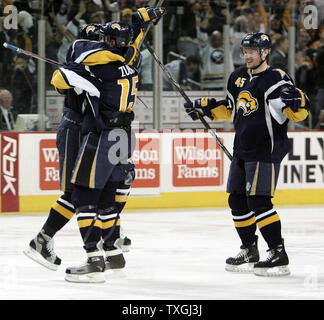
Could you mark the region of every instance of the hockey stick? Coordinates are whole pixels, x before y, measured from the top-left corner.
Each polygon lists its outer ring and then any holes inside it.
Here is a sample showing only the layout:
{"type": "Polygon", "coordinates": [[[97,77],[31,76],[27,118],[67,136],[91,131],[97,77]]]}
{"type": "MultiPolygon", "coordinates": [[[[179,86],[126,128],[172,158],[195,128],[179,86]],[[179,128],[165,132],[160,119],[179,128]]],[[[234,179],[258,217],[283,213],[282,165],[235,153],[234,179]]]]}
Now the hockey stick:
{"type": "Polygon", "coordinates": [[[9,44],[5,42],[4,41],[3,46],[6,48],[21,54],[23,54],[27,56],[30,56],[39,60],[52,64],[57,66],[61,66],[62,65],[58,62],[48,58],[42,57],[32,52],[24,50],[13,45],[9,44]]]}
{"type": "MultiPolygon", "coordinates": [[[[178,90],[182,96],[186,101],[187,102],[191,103],[191,101],[183,89],[176,81],[167,69],[162,63],[159,59],[154,50],[149,44],[146,40],[145,44],[149,52],[150,52],[154,59],[165,73],[169,79],[178,90]]],[[[199,119],[203,124],[208,131],[215,139],[218,144],[230,160],[232,161],[232,156],[230,153],[220,140],[214,131],[209,125],[202,115],[198,112],[197,113],[199,119]]]]}
{"type": "MultiPolygon", "coordinates": [[[[144,32],[143,38],[141,40],[140,44],[138,46],[138,50],[140,50],[140,48],[151,27],[153,24],[151,21],[148,26],[144,32]]],[[[165,0],[159,0],[156,6],[157,8],[162,6],[162,5],[164,1],[165,0]]]]}
{"type": "MultiPolygon", "coordinates": [[[[8,43],[4,42],[3,45],[6,48],[21,54],[23,54],[27,56],[30,56],[34,58],[51,64],[59,67],[63,66],[62,64],[54,60],[44,57],[38,55],[32,52],[24,50],[8,43]]],[[[151,109],[138,95],[137,98],[147,109],[151,109]]]]}

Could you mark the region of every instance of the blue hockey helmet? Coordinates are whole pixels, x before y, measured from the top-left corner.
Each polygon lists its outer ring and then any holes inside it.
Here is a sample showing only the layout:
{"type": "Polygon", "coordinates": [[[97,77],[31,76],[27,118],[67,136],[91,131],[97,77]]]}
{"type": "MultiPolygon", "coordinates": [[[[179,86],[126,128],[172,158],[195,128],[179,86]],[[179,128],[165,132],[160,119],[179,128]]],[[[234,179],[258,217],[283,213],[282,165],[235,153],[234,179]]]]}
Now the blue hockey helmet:
{"type": "Polygon", "coordinates": [[[106,24],[99,30],[101,34],[104,39],[104,41],[108,43],[111,39],[116,41],[116,46],[117,48],[121,48],[126,46],[130,44],[133,40],[134,33],[132,28],[128,23],[122,22],[110,22],[106,24]]]}
{"type": "Polygon", "coordinates": [[[102,26],[103,25],[97,24],[89,24],[80,29],[80,38],[83,39],[93,40],[98,41],[99,39],[99,31],[102,26]]]}
{"type": "Polygon", "coordinates": [[[243,48],[255,48],[259,49],[260,56],[263,53],[265,49],[269,49],[270,50],[272,45],[271,41],[271,37],[268,34],[264,33],[259,32],[255,33],[250,33],[245,36],[242,40],[241,43],[241,51],[243,51],[243,48]]]}

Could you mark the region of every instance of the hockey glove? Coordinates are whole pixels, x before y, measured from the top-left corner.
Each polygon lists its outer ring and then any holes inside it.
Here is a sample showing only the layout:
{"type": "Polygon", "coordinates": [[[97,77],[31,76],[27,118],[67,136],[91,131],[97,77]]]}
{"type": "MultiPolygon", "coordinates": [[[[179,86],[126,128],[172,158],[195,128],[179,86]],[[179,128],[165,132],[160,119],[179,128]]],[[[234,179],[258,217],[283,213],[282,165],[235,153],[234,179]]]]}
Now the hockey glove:
{"type": "Polygon", "coordinates": [[[197,99],[192,102],[190,102],[184,103],[184,107],[186,112],[192,119],[193,120],[197,120],[199,119],[199,115],[203,116],[207,116],[212,119],[211,109],[217,107],[216,99],[212,98],[199,98],[201,99],[197,99]]]}
{"type": "Polygon", "coordinates": [[[309,107],[309,100],[307,96],[302,90],[297,88],[293,86],[288,86],[290,87],[284,87],[282,90],[281,88],[280,97],[285,106],[283,109],[287,107],[291,108],[292,112],[297,112],[299,108],[304,108],[308,109],[309,107]]]}
{"type": "Polygon", "coordinates": [[[148,7],[146,8],[139,8],[132,16],[132,21],[136,20],[140,22],[142,28],[147,26],[148,23],[152,21],[154,25],[156,25],[162,17],[162,16],[166,14],[166,9],[162,7],[157,8],[153,7],[148,7]]]}

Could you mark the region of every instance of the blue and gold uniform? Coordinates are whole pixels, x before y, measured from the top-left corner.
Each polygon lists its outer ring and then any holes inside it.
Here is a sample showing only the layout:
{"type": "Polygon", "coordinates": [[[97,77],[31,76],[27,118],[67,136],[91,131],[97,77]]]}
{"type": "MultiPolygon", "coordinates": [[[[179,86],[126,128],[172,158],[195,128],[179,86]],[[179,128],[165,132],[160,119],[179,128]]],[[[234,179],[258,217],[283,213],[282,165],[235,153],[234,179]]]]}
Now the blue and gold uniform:
{"type": "MultiPolygon", "coordinates": [[[[105,251],[114,247],[110,240],[112,230],[119,230],[119,213],[122,209],[128,195],[131,182],[134,178],[134,165],[128,161],[135,147],[135,136],[131,129],[131,123],[134,118],[133,109],[136,103],[138,82],[138,69],[141,59],[137,48],[143,36],[143,32],[140,24],[136,23],[129,26],[114,22],[107,25],[110,35],[124,29],[132,35],[131,44],[123,45],[119,47],[112,45],[108,42],[85,41],[81,40],[75,41],[69,49],[71,60],[53,74],[51,83],[58,89],[66,89],[77,88],[84,91],[87,103],[87,108],[82,125],[83,140],[76,161],[71,180],[74,185],[72,200],[76,210],[79,227],[87,251],[96,250],[96,244],[101,236],[104,240],[105,251]],[[117,145],[116,140],[121,142],[117,153],[109,156],[117,145]],[[122,189],[123,197],[118,196],[122,189]],[[129,181],[122,185],[120,181],[129,181]]],[[[116,42],[126,40],[121,37],[116,38],[116,42]]]]}
{"type": "Polygon", "coordinates": [[[240,67],[233,72],[230,77],[228,83],[228,90],[226,100],[222,102],[218,102],[216,107],[210,109],[212,120],[232,120],[236,134],[234,142],[234,155],[244,160],[251,161],[280,162],[288,152],[290,147],[287,135],[287,126],[289,120],[296,121],[301,121],[307,118],[309,102],[305,95],[301,90],[301,107],[296,113],[288,107],[287,108],[280,98],[281,89],[288,86],[294,86],[294,82],[288,74],[281,70],[270,67],[260,74],[252,75],[250,70],[245,67],[240,67]]]}
{"type": "MultiPolygon", "coordinates": [[[[257,225],[272,254],[265,263],[256,264],[255,268],[260,269],[277,266],[283,267],[282,274],[289,274],[288,266],[288,257],[285,252],[281,231],[281,225],[280,218],[271,200],[275,192],[281,161],[290,150],[290,144],[287,134],[289,120],[296,122],[305,120],[308,115],[309,101],[305,93],[296,87],[291,77],[282,70],[269,66],[264,58],[266,51],[271,49],[271,39],[267,34],[253,33],[246,36],[242,41],[241,49],[250,48],[249,54],[257,52],[260,56],[260,64],[252,70],[244,66],[237,69],[230,75],[227,86],[227,94],[225,100],[217,101],[213,98],[204,98],[198,99],[191,103],[184,103],[186,111],[194,121],[199,118],[197,114],[208,116],[212,121],[228,120],[233,122],[235,133],[233,148],[233,157],[230,167],[226,190],[229,194],[229,202],[235,227],[242,242],[242,251],[237,257],[227,259],[226,271],[238,271],[240,265],[258,262],[259,256],[256,243],[258,238],[255,234],[257,225]],[[256,73],[256,68],[262,72],[256,73]],[[278,255],[278,259],[272,260],[278,255]]],[[[263,269],[261,275],[266,275],[263,269]]]]}

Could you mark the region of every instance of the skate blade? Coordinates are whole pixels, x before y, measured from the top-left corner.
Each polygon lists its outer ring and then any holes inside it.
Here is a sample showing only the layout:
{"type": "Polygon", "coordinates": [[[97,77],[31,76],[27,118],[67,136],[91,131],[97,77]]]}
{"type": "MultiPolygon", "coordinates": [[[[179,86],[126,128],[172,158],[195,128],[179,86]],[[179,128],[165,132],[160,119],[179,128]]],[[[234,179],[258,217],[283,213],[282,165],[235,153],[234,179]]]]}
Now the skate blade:
{"type": "Polygon", "coordinates": [[[270,268],[254,268],[254,274],[258,276],[273,277],[278,277],[290,275],[290,271],[287,265],[285,266],[281,266],[270,268]]]}
{"type": "Polygon", "coordinates": [[[69,282],[82,283],[104,283],[106,280],[104,276],[104,272],[96,272],[92,273],[79,275],[75,274],[66,274],[65,279],[65,280],[69,282]]]}
{"type": "Polygon", "coordinates": [[[58,267],[58,265],[51,263],[44,259],[41,254],[37,252],[37,251],[30,247],[28,249],[24,250],[23,251],[24,254],[31,259],[41,265],[53,271],[57,271],[58,267]]]}
{"type": "Polygon", "coordinates": [[[254,263],[243,263],[245,264],[238,265],[234,265],[226,264],[225,269],[225,270],[229,272],[240,273],[253,273],[254,265],[254,263]]]}
{"type": "Polygon", "coordinates": [[[130,248],[131,244],[127,245],[124,245],[123,243],[123,239],[119,238],[115,241],[114,245],[118,248],[122,250],[122,252],[129,252],[130,250],[130,248]]]}
{"type": "Polygon", "coordinates": [[[122,251],[125,252],[129,252],[130,250],[130,246],[132,245],[122,245],[121,248],[122,251]]]}

